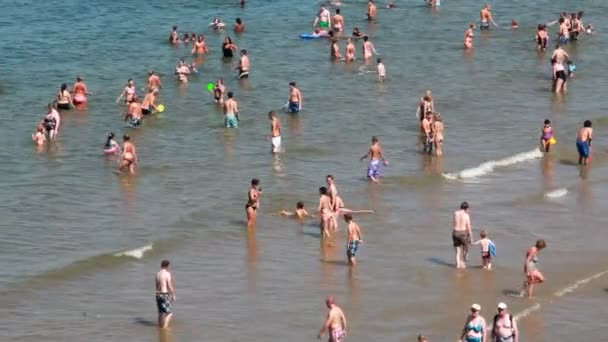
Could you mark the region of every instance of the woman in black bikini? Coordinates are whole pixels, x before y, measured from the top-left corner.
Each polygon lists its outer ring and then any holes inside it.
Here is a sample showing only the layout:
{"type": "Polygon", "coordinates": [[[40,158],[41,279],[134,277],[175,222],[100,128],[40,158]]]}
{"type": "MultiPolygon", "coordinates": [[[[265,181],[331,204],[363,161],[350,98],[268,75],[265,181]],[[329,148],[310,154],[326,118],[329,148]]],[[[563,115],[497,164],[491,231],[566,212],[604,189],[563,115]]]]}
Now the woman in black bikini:
{"type": "Polygon", "coordinates": [[[258,188],[260,180],[254,178],[251,182],[251,187],[248,193],[248,201],[245,207],[247,216],[247,227],[251,228],[255,226],[257,215],[257,210],[259,206],[259,198],[262,193],[262,189],[258,188]]]}
{"type": "Polygon", "coordinates": [[[223,43],[222,48],[223,55],[224,59],[230,59],[233,57],[233,53],[237,50],[237,46],[233,44],[233,43],[230,37],[226,37],[223,43]]]}

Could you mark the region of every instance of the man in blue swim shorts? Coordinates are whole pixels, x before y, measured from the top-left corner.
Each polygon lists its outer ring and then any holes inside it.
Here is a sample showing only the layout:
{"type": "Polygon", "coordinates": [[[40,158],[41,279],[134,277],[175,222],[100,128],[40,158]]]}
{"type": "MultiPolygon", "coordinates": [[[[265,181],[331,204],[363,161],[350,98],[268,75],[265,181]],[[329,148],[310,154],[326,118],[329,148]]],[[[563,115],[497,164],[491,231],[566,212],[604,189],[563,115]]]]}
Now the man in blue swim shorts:
{"type": "Polygon", "coordinates": [[[583,127],[579,131],[577,135],[576,144],[577,150],[579,155],[579,159],[578,164],[586,166],[590,157],[590,150],[592,139],[593,132],[592,127],[592,122],[589,120],[585,120],[583,127]]]}
{"type": "Polygon", "coordinates": [[[289,83],[289,92],[288,107],[288,111],[291,113],[297,113],[301,110],[302,106],[302,96],[300,91],[296,86],[296,82],[293,81],[289,83]]]}
{"type": "Polygon", "coordinates": [[[233,93],[228,91],[227,95],[228,99],[224,102],[223,106],[224,116],[224,123],[226,128],[238,128],[238,123],[239,119],[238,114],[238,104],[233,98],[233,93]]]}
{"type": "Polygon", "coordinates": [[[378,182],[380,174],[380,159],[387,167],[388,162],[384,157],[382,149],[380,146],[379,141],[377,137],[373,136],[371,140],[371,145],[369,151],[360,159],[361,161],[369,157],[370,161],[368,165],[367,177],[374,182],[378,182]]]}
{"type": "Polygon", "coordinates": [[[363,242],[360,228],[358,224],[352,221],[352,214],[345,214],[344,217],[345,221],[347,224],[347,256],[349,265],[356,265],[355,257],[358,250],[359,246],[363,242]]]}
{"type": "Polygon", "coordinates": [[[161,263],[161,269],[156,275],[156,301],[158,312],[158,326],[161,328],[167,328],[172,317],[171,303],[175,300],[175,291],[172,276],[169,270],[170,261],[164,259],[161,263]]]}

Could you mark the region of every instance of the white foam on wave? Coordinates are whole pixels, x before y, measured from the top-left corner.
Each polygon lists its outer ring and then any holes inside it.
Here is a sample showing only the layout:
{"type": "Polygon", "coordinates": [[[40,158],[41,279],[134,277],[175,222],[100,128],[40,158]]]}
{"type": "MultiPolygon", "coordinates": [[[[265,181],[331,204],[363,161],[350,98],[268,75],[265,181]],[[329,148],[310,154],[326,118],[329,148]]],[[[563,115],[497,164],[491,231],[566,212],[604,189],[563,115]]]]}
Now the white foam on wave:
{"type": "Polygon", "coordinates": [[[461,180],[475,178],[491,173],[498,167],[504,167],[535,159],[541,158],[543,154],[537,147],[533,150],[516,154],[515,155],[498,160],[487,161],[474,168],[468,168],[456,173],[448,173],[442,174],[444,178],[452,180],[461,180]]]}
{"type": "Polygon", "coordinates": [[[545,193],[544,196],[546,198],[551,198],[549,199],[559,198],[565,196],[568,192],[569,191],[565,188],[561,188],[545,193]]]}
{"type": "Polygon", "coordinates": [[[141,259],[144,256],[145,252],[146,252],[153,249],[153,244],[150,244],[136,249],[125,251],[114,254],[114,256],[118,257],[125,256],[132,257],[137,259],[141,259]]]}

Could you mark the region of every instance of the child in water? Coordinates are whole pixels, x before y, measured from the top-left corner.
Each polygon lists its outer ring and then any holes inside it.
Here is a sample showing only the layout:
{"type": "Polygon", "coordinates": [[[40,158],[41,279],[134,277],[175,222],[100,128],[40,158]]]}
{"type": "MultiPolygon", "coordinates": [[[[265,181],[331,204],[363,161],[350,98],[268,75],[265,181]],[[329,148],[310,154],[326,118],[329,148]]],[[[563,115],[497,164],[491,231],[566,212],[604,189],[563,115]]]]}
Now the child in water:
{"type": "Polygon", "coordinates": [[[380,58],[378,58],[377,61],[377,67],[378,77],[380,81],[384,81],[386,78],[386,72],[385,67],[380,58]]]}
{"type": "Polygon", "coordinates": [[[298,219],[302,219],[311,215],[304,209],[304,204],[302,201],[298,201],[296,205],[296,209],[294,213],[285,210],[280,213],[281,216],[294,217],[298,219]]]}
{"type": "Polygon", "coordinates": [[[40,146],[44,144],[46,140],[46,137],[44,133],[44,128],[40,125],[39,124],[36,130],[36,133],[32,135],[32,140],[37,144],[35,145],[40,146]]]}
{"type": "Polygon", "coordinates": [[[104,153],[109,154],[113,154],[115,155],[120,153],[120,147],[119,145],[114,139],[115,136],[113,132],[110,132],[107,137],[107,140],[105,145],[104,146],[104,153]]]}
{"type": "Polygon", "coordinates": [[[576,65],[570,60],[567,61],[568,73],[568,77],[574,77],[574,73],[576,69],[576,65]]]}
{"type": "Polygon", "coordinates": [[[553,132],[550,119],[546,119],[544,122],[544,125],[541,131],[541,144],[543,149],[547,154],[550,150],[550,148],[553,137],[553,132]]]}
{"type": "Polygon", "coordinates": [[[491,259],[492,255],[490,250],[490,246],[494,243],[488,238],[486,230],[481,230],[480,235],[481,239],[472,243],[472,244],[476,245],[480,245],[481,249],[481,253],[482,265],[484,269],[490,270],[492,265],[491,264],[491,259]]]}

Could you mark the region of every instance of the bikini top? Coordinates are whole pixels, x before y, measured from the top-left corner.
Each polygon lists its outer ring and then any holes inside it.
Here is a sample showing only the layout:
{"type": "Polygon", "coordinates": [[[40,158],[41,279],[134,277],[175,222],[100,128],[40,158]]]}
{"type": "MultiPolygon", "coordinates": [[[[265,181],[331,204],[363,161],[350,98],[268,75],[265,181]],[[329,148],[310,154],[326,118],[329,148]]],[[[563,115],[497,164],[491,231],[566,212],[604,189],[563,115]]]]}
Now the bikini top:
{"type": "Polygon", "coordinates": [[[552,135],[552,127],[550,126],[545,126],[546,130],[543,130],[543,137],[546,138],[550,138],[552,135]]]}
{"type": "Polygon", "coordinates": [[[471,324],[473,323],[468,323],[466,327],[467,331],[473,331],[477,333],[479,333],[481,332],[483,328],[481,324],[473,325],[471,324]]]}

